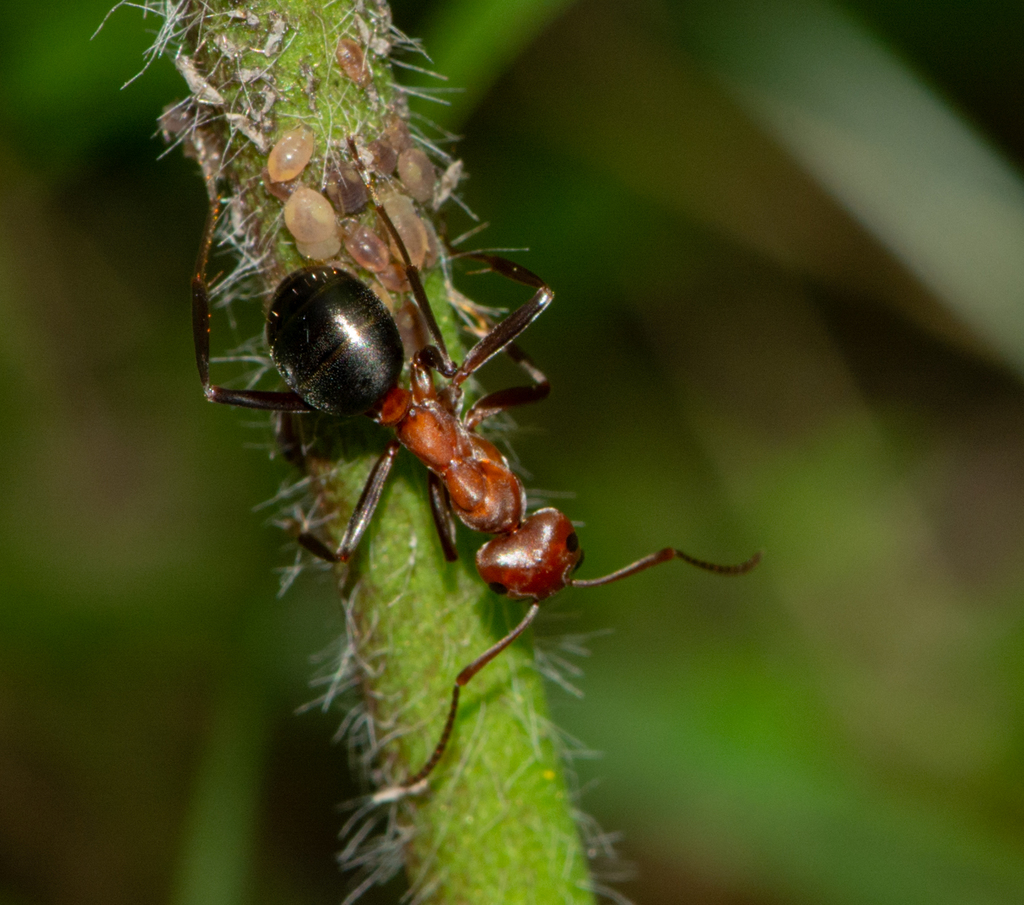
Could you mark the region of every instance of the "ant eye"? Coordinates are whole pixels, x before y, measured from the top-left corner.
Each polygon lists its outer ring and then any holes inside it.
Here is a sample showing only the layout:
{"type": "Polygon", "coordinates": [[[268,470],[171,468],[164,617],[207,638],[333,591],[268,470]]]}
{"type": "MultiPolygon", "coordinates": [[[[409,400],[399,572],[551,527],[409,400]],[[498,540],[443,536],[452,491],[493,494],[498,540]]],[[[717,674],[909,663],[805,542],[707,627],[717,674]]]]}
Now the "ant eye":
{"type": "Polygon", "coordinates": [[[585,555],[585,551],[581,551],[579,559],[573,568],[573,572],[577,571],[583,563],[585,555]]]}
{"type": "Polygon", "coordinates": [[[490,582],[489,585],[490,590],[496,594],[500,595],[504,595],[508,593],[508,588],[502,584],[498,582],[490,582]]]}
{"type": "Polygon", "coordinates": [[[575,552],[579,547],[578,535],[574,532],[567,536],[565,543],[566,547],[569,552],[575,552]]]}

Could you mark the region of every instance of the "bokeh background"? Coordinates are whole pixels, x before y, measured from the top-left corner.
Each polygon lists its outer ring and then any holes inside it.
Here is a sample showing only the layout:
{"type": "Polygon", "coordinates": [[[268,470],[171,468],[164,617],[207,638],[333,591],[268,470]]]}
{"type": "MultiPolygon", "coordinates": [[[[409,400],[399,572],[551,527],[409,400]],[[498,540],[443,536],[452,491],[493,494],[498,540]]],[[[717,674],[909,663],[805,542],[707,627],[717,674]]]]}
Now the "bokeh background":
{"type": "MultiPolygon", "coordinates": [[[[1024,153],[1024,6],[1008,2],[699,3],[526,0],[407,3],[395,4],[396,23],[426,41],[437,69],[451,75],[450,107],[418,105],[420,114],[464,135],[465,201],[491,225],[481,242],[507,248],[556,287],[558,300],[523,341],[554,383],[550,401],[523,413],[515,447],[534,487],[571,495],[559,503],[579,522],[591,575],[670,543],[726,563],[766,550],[758,572],[734,581],[670,566],[611,587],[563,594],[539,629],[541,648],[584,670],[582,701],[553,687],[552,704],[562,728],[602,756],[575,761],[585,810],[620,838],[622,894],[640,903],[903,905],[1024,902],[1024,195],[1019,170],[1024,153]]],[[[195,376],[186,290],[206,209],[193,163],[162,153],[154,119],[185,88],[166,60],[122,92],[159,22],[123,7],[89,43],[107,8],[102,0],[7,6],[0,31],[0,462],[0,903],[329,903],[345,895],[332,859],[349,785],[345,748],[330,744],[341,715],[294,712],[310,698],[311,655],[330,647],[342,625],[329,580],[307,575],[280,600],[277,573],[294,554],[261,508],[287,476],[251,415],[205,405],[195,376]]],[[[471,277],[461,288],[489,303],[515,304],[517,290],[471,277]]],[[[512,376],[495,366],[491,387],[512,376]]]]}

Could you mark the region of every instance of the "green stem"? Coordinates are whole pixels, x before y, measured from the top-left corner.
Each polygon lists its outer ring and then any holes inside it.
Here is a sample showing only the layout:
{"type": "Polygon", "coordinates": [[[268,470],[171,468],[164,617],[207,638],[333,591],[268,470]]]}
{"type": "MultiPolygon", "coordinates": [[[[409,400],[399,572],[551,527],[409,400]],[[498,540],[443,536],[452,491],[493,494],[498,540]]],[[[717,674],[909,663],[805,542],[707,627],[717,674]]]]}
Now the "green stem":
{"type": "MultiPolygon", "coordinates": [[[[212,186],[231,197],[238,248],[268,294],[282,277],[303,263],[281,221],[281,202],[267,193],[260,175],[270,147],[284,131],[302,122],[314,130],[317,149],[301,180],[319,190],[326,157],[345,158],[345,141],[352,136],[362,148],[383,135],[388,116],[408,117],[403,93],[396,86],[387,54],[393,41],[387,8],[370,2],[323,5],[294,0],[256,1],[240,7],[220,0],[197,7],[171,23],[182,42],[177,63],[197,100],[180,131],[212,186]],[[359,43],[374,74],[370,87],[363,88],[341,73],[333,57],[341,36],[359,43]]],[[[521,639],[466,686],[450,746],[429,781],[429,793],[385,804],[375,816],[392,816],[392,855],[401,855],[417,902],[593,902],[587,868],[544,699],[528,639],[521,639]]],[[[429,756],[443,724],[455,674],[521,619],[523,607],[493,596],[476,575],[469,550],[453,565],[444,561],[429,509],[424,468],[403,452],[355,563],[339,574],[368,725],[373,727],[371,782],[386,786],[414,773],[429,756]]],[[[328,529],[337,538],[388,435],[366,419],[296,418],[303,435],[317,440],[303,462],[333,519],[328,529]]],[[[424,274],[435,312],[456,357],[462,347],[442,276],[437,271],[424,274]]]]}

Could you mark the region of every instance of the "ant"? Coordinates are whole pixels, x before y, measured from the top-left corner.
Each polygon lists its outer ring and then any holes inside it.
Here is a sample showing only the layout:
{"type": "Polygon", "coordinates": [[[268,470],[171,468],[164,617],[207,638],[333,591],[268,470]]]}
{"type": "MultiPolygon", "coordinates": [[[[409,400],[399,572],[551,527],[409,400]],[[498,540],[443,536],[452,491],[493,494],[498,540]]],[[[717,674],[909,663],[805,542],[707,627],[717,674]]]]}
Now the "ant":
{"type": "Polygon", "coordinates": [[[211,402],[286,413],[324,412],[343,417],[364,414],[395,433],[373,466],[337,550],[305,531],[297,539],[312,554],[336,564],[349,561],[371,521],[399,449],[404,446],[429,469],[429,500],[444,556],[448,562],[457,560],[454,515],[472,530],[493,536],[476,552],[477,571],[494,593],[530,602],[521,623],[457,674],[443,731],[426,764],[396,788],[397,793],[410,792],[424,782],[443,756],[454,726],[461,688],[526,630],[537,615],[541,602],[567,587],[595,587],[623,579],[676,558],[706,571],[727,575],[747,573],[761,560],[760,552],[739,565],[717,565],[667,547],[600,578],[573,578],[584,557],[571,520],[550,506],[527,515],[525,488],[497,448],[475,431],[484,420],[510,408],[542,400],[549,394],[550,382],[514,341],[552,303],[554,292],[540,277],[507,259],[483,252],[460,253],[489,270],[534,290],[533,297],[490,329],[457,366],[449,355],[418,272],[392,220],[382,206],[350,138],[349,148],[378,216],[400,254],[408,283],[432,341],[412,356],[408,390],[398,384],[405,360],[401,337],[391,314],[370,288],[336,263],[308,266],[291,273],[278,286],[267,314],[266,337],[273,361],[289,389],[285,391],[232,390],[209,383],[209,290],[205,274],[219,205],[212,208],[192,283],[192,314],[196,360],[205,396],[211,402]],[[483,396],[462,415],[462,384],[491,358],[504,351],[531,379],[531,385],[511,387],[483,396]],[[435,385],[435,371],[448,382],[439,390],[435,385]]]}

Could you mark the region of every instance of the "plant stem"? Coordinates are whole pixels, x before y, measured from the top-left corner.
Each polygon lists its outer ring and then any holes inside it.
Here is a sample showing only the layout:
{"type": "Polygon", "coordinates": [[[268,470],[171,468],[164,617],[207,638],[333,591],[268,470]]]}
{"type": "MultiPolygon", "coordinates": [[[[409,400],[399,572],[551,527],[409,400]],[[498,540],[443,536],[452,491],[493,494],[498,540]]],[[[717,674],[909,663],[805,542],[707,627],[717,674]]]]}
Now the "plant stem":
{"type": "MultiPolygon", "coordinates": [[[[395,115],[408,120],[405,96],[395,83],[388,55],[403,39],[390,29],[390,13],[381,2],[340,2],[327,6],[297,0],[255,1],[241,7],[217,0],[185,11],[168,7],[164,36],[180,42],[177,63],[193,94],[176,129],[203,168],[208,184],[231,197],[229,210],[242,263],[268,295],[283,276],[304,264],[281,221],[281,202],[267,192],[261,174],[269,150],[284,131],[302,123],[314,130],[316,151],[301,180],[317,190],[332,162],[344,158],[347,138],[354,138],[361,149],[380,138],[395,115]],[[340,37],[359,44],[373,73],[370,83],[362,87],[339,70],[333,52],[340,37]]],[[[533,670],[530,643],[522,638],[466,687],[450,746],[430,779],[430,792],[366,811],[362,818],[389,823],[390,832],[362,868],[367,883],[387,880],[388,864],[404,862],[415,902],[591,902],[590,880],[538,674],[533,670]]],[[[373,782],[400,782],[417,771],[433,749],[444,721],[454,675],[522,618],[523,606],[491,595],[472,568],[470,551],[454,564],[445,563],[429,509],[424,467],[402,452],[360,553],[338,576],[349,617],[351,648],[364,701],[373,782]]],[[[365,419],[342,420],[308,414],[292,421],[310,443],[302,462],[333,519],[327,528],[338,539],[387,434],[365,419]]],[[[424,273],[428,294],[454,356],[461,350],[456,321],[439,269],[424,273]]],[[[342,856],[343,864],[357,862],[369,849],[365,844],[342,856]]]]}

